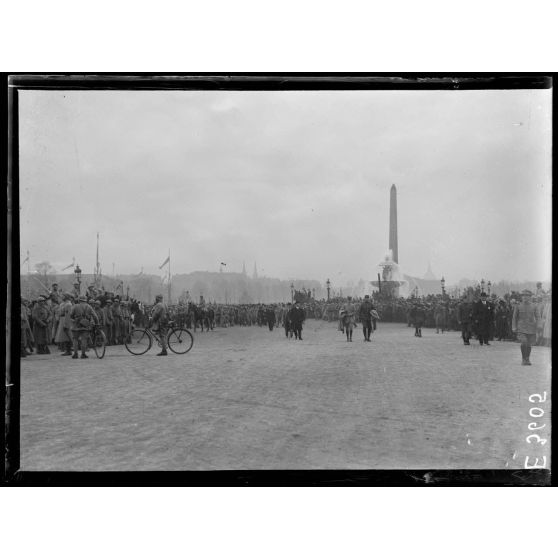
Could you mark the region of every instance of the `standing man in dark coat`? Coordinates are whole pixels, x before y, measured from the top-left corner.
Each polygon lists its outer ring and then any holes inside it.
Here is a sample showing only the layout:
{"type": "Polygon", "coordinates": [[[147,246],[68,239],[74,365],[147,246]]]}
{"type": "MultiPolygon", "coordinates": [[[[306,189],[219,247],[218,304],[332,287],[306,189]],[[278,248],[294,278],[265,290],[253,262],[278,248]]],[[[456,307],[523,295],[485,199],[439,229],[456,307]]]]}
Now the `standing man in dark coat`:
{"type": "Polygon", "coordinates": [[[463,295],[462,300],[458,307],[457,315],[458,319],[458,323],[461,327],[462,336],[464,345],[470,345],[470,339],[472,335],[472,309],[473,311],[472,303],[467,300],[467,295],[463,295]]]}
{"type": "Polygon", "coordinates": [[[488,346],[490,345],[489,341],[490,333],[494,316],[494,308],[492,303],[487,300],[487,294],[481,291],[480,300],[474,303],[472,313],[474,327],[481,347],[484,344],[488,346]]]}
{"type": "Polygon", "coordinates": [[[302,325],[306,318],[306,316],[303,308],[301,307],[299,302],[295,302],[294,308],[291,311],[291,322],[294,333],[296,339],[302,340],[302,325]]]}
{"type": "Polygon", "coordinates": [[[268,326],[270,331],[273,331],[273,329],[275,325],[276,318],[275,314],[275,310],[272,306],[268,306],[266,310],[265,316],[267,321],[268,326]]]}
{"type": "Polygon", "coordinates": [[[361,304],[358,311],[359,319],[362,325],[364,337],[364,341],[371,342],[370,336],[372,332],[372,314],[373,306],[370,300],[369,295],[365,295],[365,299],[361,304]]]}
{"type": "Polygon", "coordinates": [[[293,309],[292,304],[289,302],[286,307],[283,320],[283,324],[285,331],[286,337],[292,337],[293,332],[293,328],[291,318],[292,313],[293,309]]]}

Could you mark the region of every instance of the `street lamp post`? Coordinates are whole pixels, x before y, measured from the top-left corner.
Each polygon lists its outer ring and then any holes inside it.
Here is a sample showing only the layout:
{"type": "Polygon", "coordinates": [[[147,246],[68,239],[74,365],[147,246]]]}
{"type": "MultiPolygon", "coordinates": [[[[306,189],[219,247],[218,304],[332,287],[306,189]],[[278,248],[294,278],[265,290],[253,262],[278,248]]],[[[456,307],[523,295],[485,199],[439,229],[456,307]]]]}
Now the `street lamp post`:
{"type": "Polygon", "coordinates": [[[331,283],[329,279],[329,277],[326,282],[327,294],[327,299],[329,302],[330,298],[330,291],[331,283]]]}
{"type": "Polygon", "coordinates": [[[442,296],[445,297],[445,280],[443,276],[442,275],[441,282],[442,296]]]}
{"type": "Polygon", "coordinates": [[[76,265],[75,270],[74,269],[76,283],[78,284],[78,290],[81,294],[81,279],[82,271],[79,266],[79,265],[80,264],[76,265]]]}
{"type": "Polygon", "coordinates": [[[491,291],[491,284],[492,286],[490,279],[487,284],[487,292],[490,297],[491,291]]]}
{"type": "Polygon", "coordinates": [[[481,288],[481,292],[484,292],[485,288],[485,283],[484,279],[481,279],[481,283],[480,284],[481,288]]]}
{"type": "Polygon", "coordinates": [[[290,286],[291,292],[291,303],[295,302],[294,301],[294,284],[292,281],[290,286]]]}

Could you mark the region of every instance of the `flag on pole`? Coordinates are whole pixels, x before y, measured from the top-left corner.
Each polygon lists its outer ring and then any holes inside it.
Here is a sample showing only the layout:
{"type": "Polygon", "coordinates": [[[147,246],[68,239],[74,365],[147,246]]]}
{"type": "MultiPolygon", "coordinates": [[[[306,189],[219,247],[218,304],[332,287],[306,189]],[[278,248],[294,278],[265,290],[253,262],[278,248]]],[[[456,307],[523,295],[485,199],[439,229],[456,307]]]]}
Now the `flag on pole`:
{"type": "Polygon", "coordinates": [[[159,269],[162,269],[168,262],[169,264],[170,258],[170,254],[165,260],[159,267],[159,269]]]}

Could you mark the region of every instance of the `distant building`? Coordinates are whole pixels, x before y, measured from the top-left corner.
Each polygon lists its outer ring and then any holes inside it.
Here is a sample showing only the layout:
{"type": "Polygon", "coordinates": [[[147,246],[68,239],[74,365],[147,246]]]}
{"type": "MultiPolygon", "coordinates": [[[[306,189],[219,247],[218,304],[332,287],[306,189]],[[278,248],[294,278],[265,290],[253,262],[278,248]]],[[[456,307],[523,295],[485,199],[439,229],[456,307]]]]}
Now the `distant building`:
{"type": "Polygon", "coordinates": [[[404,275],[404,279],[408,282],[408,295],[412,296],[416,288],[416,294],[419,296],[442,294],[440,279],[430,279],[414,277],[408,275],[404,275]]]}

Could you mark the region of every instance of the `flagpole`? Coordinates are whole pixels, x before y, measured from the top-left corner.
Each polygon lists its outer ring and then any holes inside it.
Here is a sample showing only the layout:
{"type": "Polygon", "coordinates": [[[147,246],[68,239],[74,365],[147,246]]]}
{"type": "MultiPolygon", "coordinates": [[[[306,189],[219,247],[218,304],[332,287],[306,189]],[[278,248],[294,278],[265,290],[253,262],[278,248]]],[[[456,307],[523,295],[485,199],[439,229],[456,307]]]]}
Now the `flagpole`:
{"type": "Polygon", "coordinates": [[[168,303],[170,306],[171,302],[171,272],[170,253],[170,249],[169,247],[168,258],[168,275],[169,273],[168,282],[168,303]]]}
{"type": "Polygon", "coordinates": [[[30,299],[30,267],[29,250],[27,250],[27,298],[30,299]]]}

